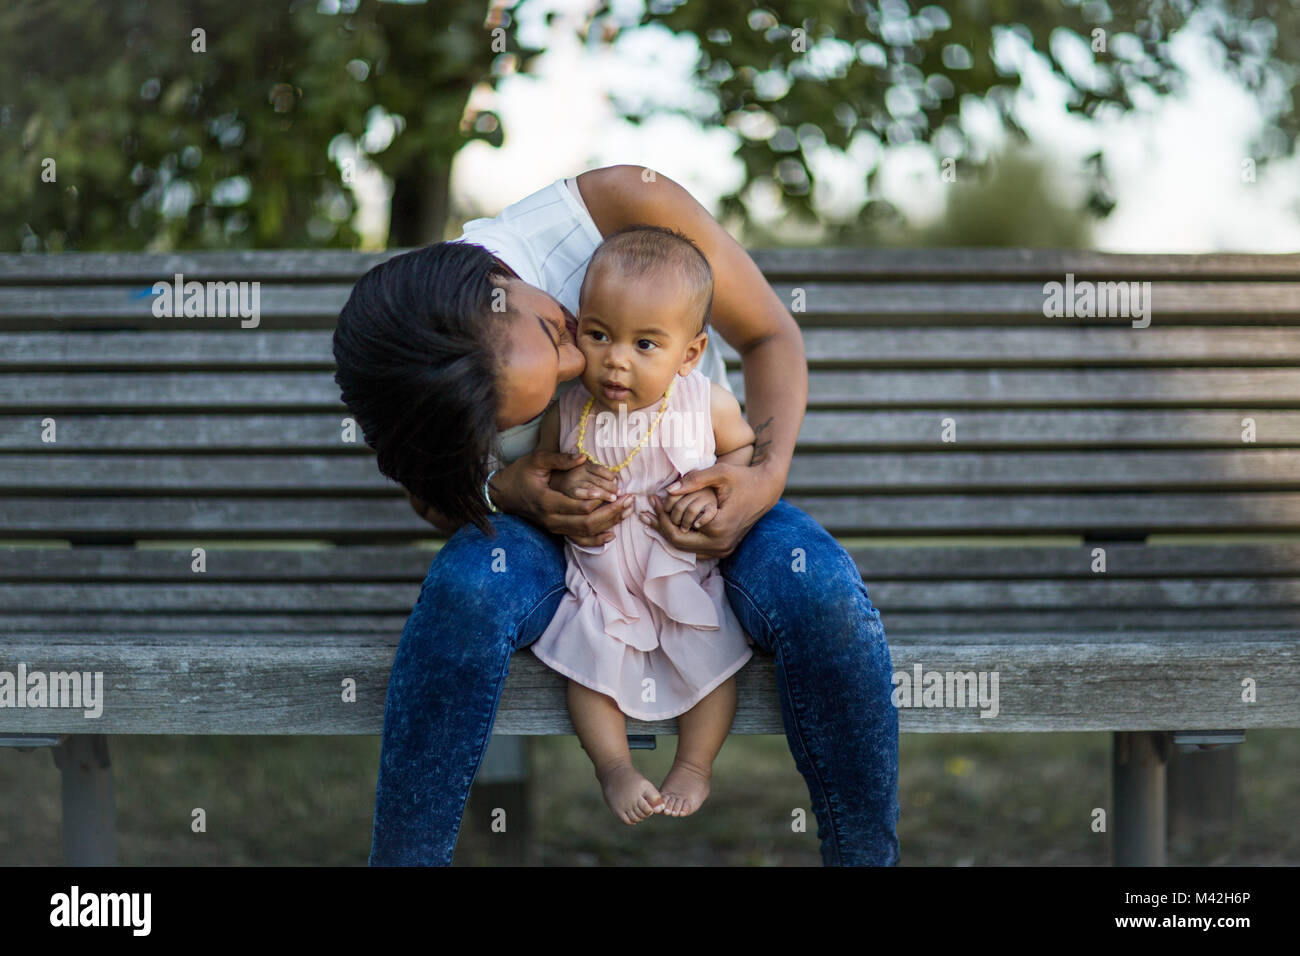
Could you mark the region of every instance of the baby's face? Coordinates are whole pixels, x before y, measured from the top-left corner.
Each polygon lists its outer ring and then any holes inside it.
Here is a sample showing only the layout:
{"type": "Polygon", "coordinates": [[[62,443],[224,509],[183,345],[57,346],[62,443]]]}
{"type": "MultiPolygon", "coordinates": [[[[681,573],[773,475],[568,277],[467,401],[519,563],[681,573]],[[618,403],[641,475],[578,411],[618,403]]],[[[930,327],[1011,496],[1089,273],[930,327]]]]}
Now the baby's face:
{"type": "Polygon", "coordinates": [[[600,266],[598,273],[588,277],[586,292],[579,308],[577,345],[587,360],[582,382],[595,399],[595,405],[616,412],[621,404],[631,411],[658,403],[676,374],[688,374],[699,361],[708,335],[699,331],[699,318],[690,316],[691,306],[679,283],[669,279],[624,277],[600,266]]]}

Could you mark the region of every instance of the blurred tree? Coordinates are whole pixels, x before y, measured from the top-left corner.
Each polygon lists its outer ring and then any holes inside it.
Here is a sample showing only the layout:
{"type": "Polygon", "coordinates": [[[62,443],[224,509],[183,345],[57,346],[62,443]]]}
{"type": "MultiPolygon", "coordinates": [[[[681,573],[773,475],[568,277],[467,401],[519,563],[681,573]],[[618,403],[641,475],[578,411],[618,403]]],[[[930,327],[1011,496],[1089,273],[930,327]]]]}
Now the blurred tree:
{"type": "Polygon", "coordinates": [[[993,156],[980,168],[950,184],[944,211],[934,222],[919,226],[905,224],[893,238],[891,244],[906,247],[1021,247],[1091,249],[1093,217],[1089,211],[1062,198],[1062,191],[1053,179],[1054,162],[1034,150],[1013,148],[993,156]]]}
{"type": "MultiPolygon", "coordinates": [[[[451,159],[469,138],[501,143],[503,130],[480,96],[506,74],[527,69],[508,0],[386,3],[378,0],[267,0],[252,7],[218,0],[10,0],[0,8],[0,164],[7,188],[0,196],[0,249],[352,245],[350,174],[371,161],[394,183],[389,244],[407,245],[440,238],[448,214],[447,185],[451,159]]],[[[1033,46],[1072,92],[1070,109],[1091,117],[1128,109],[1179,88],[1181,73],[1169,57],[1168,40],[1194,10],[1192,0],[1138,0],[1112,8],[1103,0],[974,0],[913,10],[905,0],[787,0],[731,5],[689,0],[649,0],[646,11],[597,0],[580,31],[589,45],[618,44],[620,29],[652,23],[698,37],[702,52],[696,77],[715,105],[699,118],[737,131],[747,182],[724,202],[723,215],[746,217],[742,196],[751,183],[773,183],[793,213],[812,218],[817,152],[920,142],[966,166],[978,160],[958,119],[964,97],[986,99],[1009,129],[1023,136],[1012,107],[1020,66],[996,41],[1014,33],[1033,46]]],[[[1258,164],[1294,151],[1300,114],[1300,12],[1294,0],[1234,0],[1215,20],[1226,68],[1268,103],[1275,119],[1250,151],[1258,164]]],[[[1100,216],[1109,211],[1103,155],[1090,164],[1089,206],[1100,216]]],[[[651,100],[615,105],[633,121],[670,106],[651,100]]],[[[875,215],[874,202],[831,237],[855,238],[875,215]]]]}
{"type": "Polygon", "coordinates": [[[462,124],[470,92],[514,56],[510,30],[493,35],[484,26],[485,3],[267,2],[251,6],[219,0],[12,0],[0,8],[0,164],[7,189],[0,195],[0,248],[28,250],[209,247],[351,246],[356,238],[348,224],[354,210],[349,181],[361,162],[374,161],[394,183],[392,236],[401,245],[440,236],[447,215],[447,183],[453,154],[471,137],[500,143],[500,126],[490,113],[478,113],[462,124]]]}
{"type": "MultiPolygon", "coordinates": [[[[695,77],[715,98],[716,111],[699,119],[734,129],[742,139],[738,154],[746,166],[745,186],[723,200],[723,213],[744,218],[743,195],[748,185],[764,180],[776,184],[791,213],[811,219],[817,151],[826,146],[847,150],[862,136],[873,140],[863,152],[874,156],[876,147],[921,142],[963,167],[981,163],[959,121],[963,97],[979,97],[992,106],[1005,126],[1023,142],[1028,140],[1013,111],[1021,64],[995,41],[1012,33],[1046,58],[1048,68],[1069,90],[1068,110],[1093,118],[1138,108],[1181,88],[1184,75],[1170,56],[1168,40],[1199,6],[1215,11],[1212,35],[1222,48],[1224,68],[1263,103],[1273,120],[1249,150],[1258,165],[1294,153],[1300,128],[1300,5],[1294,0],[1208,0],[1135,0],[1110,4],[1102,0],[973,0],[941,5],[910,4],[904,0],[770,0],[732,5],[674,0],[648,0],[649,10],[636,23],[658,22],[672,31],[698,36],[702,51],[695,77]]],[[[1103,218],[1112,209],[1104,155],[1096,154],[1087,167],[1086,207],[1103,218]]],[[[857,221],[832,228],[830,240],[870,236],[869,223],[885,215],[872,200],[857,221]]],[[[612,11],[625,6],[605,1],[594,17],[625,27],[612,11]]]]}

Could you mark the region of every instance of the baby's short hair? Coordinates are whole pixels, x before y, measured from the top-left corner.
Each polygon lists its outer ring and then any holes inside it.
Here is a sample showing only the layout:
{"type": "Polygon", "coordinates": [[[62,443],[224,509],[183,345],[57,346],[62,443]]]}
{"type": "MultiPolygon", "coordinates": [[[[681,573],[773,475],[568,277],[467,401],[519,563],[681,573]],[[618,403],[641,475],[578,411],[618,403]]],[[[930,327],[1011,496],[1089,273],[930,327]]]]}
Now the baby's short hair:
{"type": "Polygon", "coordinates": [[[603,263],[620,273],[635,276],[670,276],[679,280],[697,305],[700,319],[700,333],[706,330],[713,300],[713,274],[707,259],[694,241],[679,230],[648,224],[633,224],[622,228],[606,237],[593,253],[580,294],[585,294],[587,282],[597,264],[603,263]]]}

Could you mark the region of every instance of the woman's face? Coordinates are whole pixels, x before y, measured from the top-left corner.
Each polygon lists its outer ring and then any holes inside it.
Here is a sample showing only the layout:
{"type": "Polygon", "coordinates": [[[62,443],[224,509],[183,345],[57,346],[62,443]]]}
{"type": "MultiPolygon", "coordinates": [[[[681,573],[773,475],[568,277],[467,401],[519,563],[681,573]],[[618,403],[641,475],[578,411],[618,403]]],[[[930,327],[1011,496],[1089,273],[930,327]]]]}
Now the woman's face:
{"type": "Polygon", "coordinates": [[[585,359],[575,344],[577,325],[575,317],[560,303],[547,293],[516,278],[498,280],[499,287],[504,289],[510,312],[505,315],[501,326],[504,330],[497,356],[503,368],[499,380],[501,399],[497,420],[498,430],[526,423],[545,411],[559,383],[573,379],[584,371],[585,359]]]}

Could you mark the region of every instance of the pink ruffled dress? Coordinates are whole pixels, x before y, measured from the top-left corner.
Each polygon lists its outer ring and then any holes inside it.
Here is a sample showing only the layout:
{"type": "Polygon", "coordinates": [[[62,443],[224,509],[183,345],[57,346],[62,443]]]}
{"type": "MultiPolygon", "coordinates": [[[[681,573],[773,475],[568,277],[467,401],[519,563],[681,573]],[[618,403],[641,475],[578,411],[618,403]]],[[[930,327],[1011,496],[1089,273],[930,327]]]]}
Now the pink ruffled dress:
{"type": "MultiPolygon", "coordinates": [[[[654,513],[649,497],[662,491],[682,474],[712,465],[717,460],[710,414],[710,381],[696,369],[687,376],[677,376],[665,413],[647,443],[617,475],[620,494],[634,494],[633,514],[613,528],[614,539],[598,547],[584,547],[566,539],[566,593],[548,628],[530,648],[549,667],[583,685],[613,698],[626,715],[645,721],[675,717],[690,709],[751,659],[751,643],[730,606],[716,560],[673,548],[658,531],[641,523],[639,513],[654,513]]],[[[621,462],[639,441],[658,411],[659,402],[645,409],[629,412],[622,427],[613,413],[589,412],[585,444],[589,453],[607,467],[621,462]]],[[[567,389],[559,400],[561,451],[576,450],[581,411],[590,395],[582,386],[567,389]]]]}

